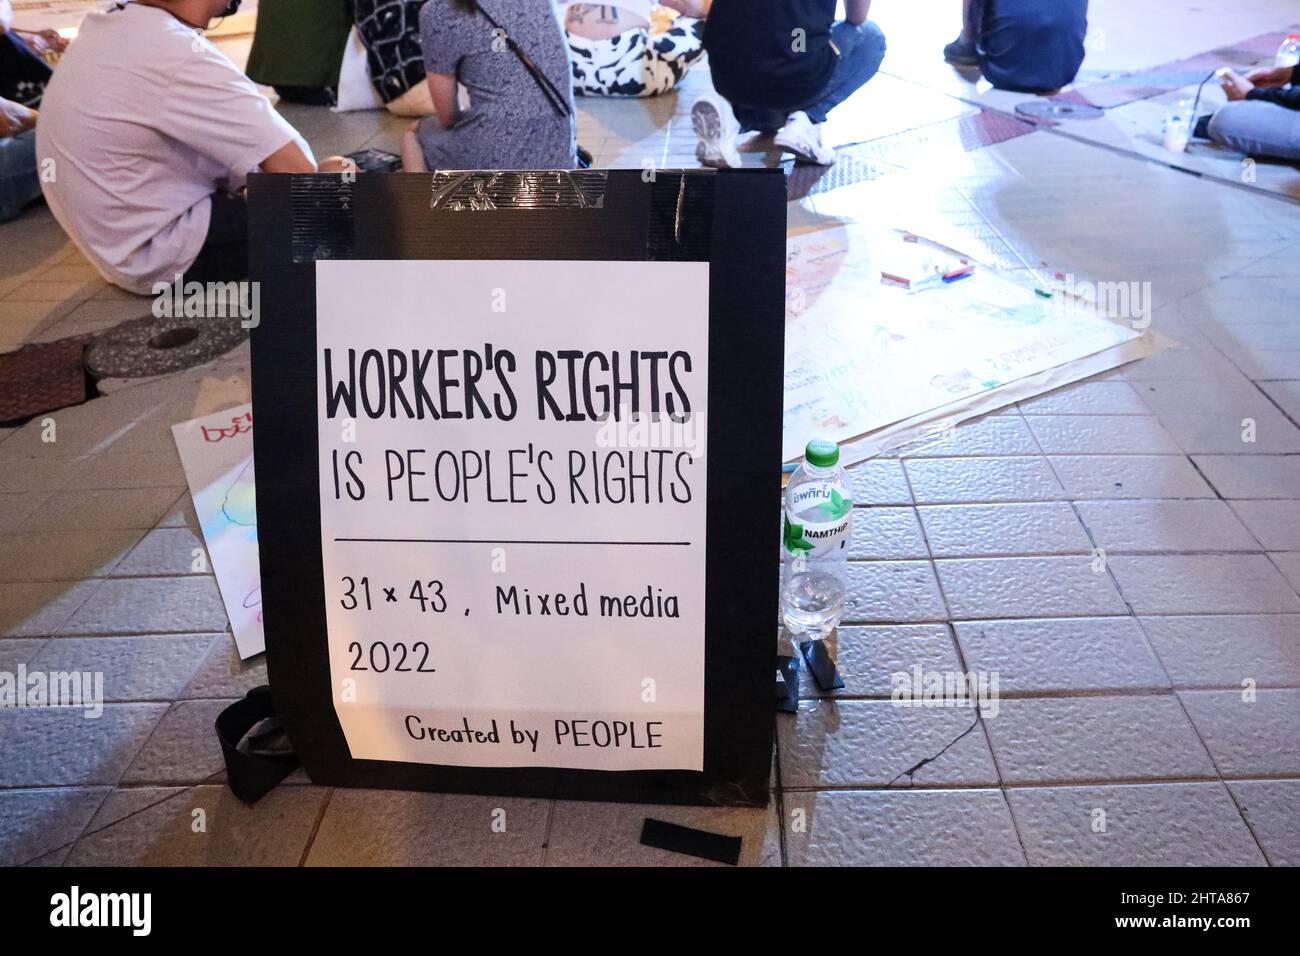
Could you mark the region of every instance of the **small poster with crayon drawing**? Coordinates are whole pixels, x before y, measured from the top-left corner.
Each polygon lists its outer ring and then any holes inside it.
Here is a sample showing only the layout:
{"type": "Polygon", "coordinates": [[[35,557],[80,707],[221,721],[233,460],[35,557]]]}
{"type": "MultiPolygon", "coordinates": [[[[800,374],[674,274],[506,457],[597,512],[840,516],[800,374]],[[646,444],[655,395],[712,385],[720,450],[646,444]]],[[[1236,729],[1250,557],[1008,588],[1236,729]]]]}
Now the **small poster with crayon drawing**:
{"type": "Polygon", "coordinates": [[[240,657],[245,660],[265,651],[255,499],[251,405],[242,405],[173,426],[173,434],[180,455],[207,552],[232,629],[240,657]]]}

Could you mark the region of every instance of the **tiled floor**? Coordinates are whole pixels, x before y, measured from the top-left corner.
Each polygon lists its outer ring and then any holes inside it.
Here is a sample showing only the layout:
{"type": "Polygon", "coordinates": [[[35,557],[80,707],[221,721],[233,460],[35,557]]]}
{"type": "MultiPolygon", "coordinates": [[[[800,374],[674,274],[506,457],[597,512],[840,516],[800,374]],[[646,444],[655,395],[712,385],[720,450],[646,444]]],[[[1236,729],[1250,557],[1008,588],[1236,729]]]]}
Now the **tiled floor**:
{"type": "MultiPolygon", "coordinates": [[[[107,704],[98,721],[67,712],[0,709],[0,864],[152,863],[325,865],[337,863],[688,864],[699,861],[639,846],[640,822],[647,814],[745,837],[742,862],[756,864],[1300,864],[1300,205],[1041,129],[967,152],[953,136],[910,134],[1008,104],[942,65],[937,50],[957,29],[907,4],[876,0],[891,47],[884,74],[834,118],[833,141],[871,145],[872,171],[790,205],[792,229],[839,218],[909,228],[1008,268],[1069,270],[1081,280],[1151,281],[1155,328],[1179,342],[1175,349],[962,426],[944,441],[898,450],[852,469],[857,510],[848,618],[834,642],[846,688],[819,698],[807,674],[799,714],[779,717],[779,760],[768,810],[661,808],[317,788],[298,775],[250,810],[224,789],[212,716],[265,677],[261,663],[238,663],[213,577],[190,567],[198,532],[168,426],[248,399],[246,348],[206,367],[130,388],[55,415],[56,441],[44,441],[42,421],[0,434],[0,666],[103,671],[107,704]],[[981,670],[1000,678],[996,708],[895,706],[892,674],[981,670]]],[[[100,282],[42,208],[0,228],[0,350],[109,326],[149,308],[100,282]]],[[[1183,0],[1094,0],[1085,82],[1166,62],[1285,27],[1297,18],[1291,0],[1262,0],[1228,14],[1183,0]]],[[[581,101],[580,138],[604,164],[633,166],[693,163],[688,106],[708,77],[697,69],[679,96],[644,102],[581,101]]],[[[402,122],[383,116],[286,108],[320,153],[394,145],[402,122]]],[[[776,161],[752,143],[752,162],[776,161]]]]}

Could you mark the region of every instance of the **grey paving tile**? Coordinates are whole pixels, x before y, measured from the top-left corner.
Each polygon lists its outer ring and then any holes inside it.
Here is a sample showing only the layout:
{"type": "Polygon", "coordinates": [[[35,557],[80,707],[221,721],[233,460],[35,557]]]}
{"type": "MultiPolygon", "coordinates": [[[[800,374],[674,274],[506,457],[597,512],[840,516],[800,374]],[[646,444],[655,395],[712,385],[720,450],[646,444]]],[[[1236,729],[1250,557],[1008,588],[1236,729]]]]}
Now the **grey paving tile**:
{"type": "Polygon", "coordinates": [[[1224,502],[1212,499],[1188,499],[1184,500],[1139,500],[1079,501],[1076,507],[1096,546],[1108,552],[1138,552],[1259,551],[1260,544],[1224,502]]]}
{"type": "Polygon", "coordinates": [[[1180,691],[1179,695],[1223,777],[1300,776],[1300,735],[1295,731],[1300,725],[1300,689],[1261,689],[1252,701],[1243,700],[1244,691],[1180,691]]]}
{"type": "Polygon", "coordinates": [[[1009,784],[1205,778],[1215,776],[1213,764],[1174,695],[1006,699],[1002,700],[998,717],[985,721],[1003,779],[1009,784]]]}
{"type": "Polygon", "coordinates": [[[98,634],[168,632],[191,633],[225,630],[228,621],[214,577],[183,577],[107,579],[86,603],[81,606],[61,630],[68,634],[98,634]]]}
{"type": "Polygon", "coordinates": [[[1076,556],[937,560],[935,564],[947,603],[955,620],[997,618],[1066,617],[1084,615],[1113,615],[1126,613],[1127,609],[1107,574],[1094,571],[1092,559],[1087,555],[1076,556]]]}
{"type": "Polygon", "coordinates": [[[545,860],[547,866],[717,866],[721,863],[641,845],[640,838],[644,821],[649,818],[715,833],[741,837],[740,866],[781,866],[779,825],[776,816],[776,804],[774,799],[767,808],[725,808],[639,805],[593,802],[561,801],[555,802],[545,860]]]}
{"type": "Polygon", "coordinates": [[[1241,373],[1228,359],[1216,352],[1208,352],[1185,348],[1169,350],[1126,366],[1121,371],[1121,375],[1127,380],[1135,383],[1142,382],[1176,380],[1203,381],[1233,381],[1242,379],[1241,373]]]}
{"type": "Polygon", "coordinates": [[[172,704],[122,776],[122,784],[153,784],[162,785],[193,784],[224,779],[224,759],[213,728],[217,716],[232,700],[184,700],[172,704]]]}
{"type": "MultiPolygon", "coordinates": [[[[1288,551],[1300,551],[1300,500],[1236,500],[1231,502],[1231,508],[1267,550],[1288,551]]],[[[1300,495],[1300,487],[1297,487],[1295,494],[1300,495]]]]}
{"type": "Polygon", "coordinates": [[[141,576],[207,574],[211,572],[211,564],[201,535],[196,531],[183,527],[175,528],[159,527],[144,535],[113,571],[113,576],[141,576]]]}
{"type": "Polygon", "coordinates": [[[844,619],[845,623],[884,623],[938,621],[945,618],[945,608],[929,561],[874,561],[870,562],[851,562],[849,567],[844,619]]]}
{"type": "Polygon", "coordinates": [[[931,790],[888,790],[862,791],[810,791],[785,793],[787,863],[792,866],[1013,866],[1025,863],[1007,805],[1000,791],[991,789],[931,790]]]}
{"type": "Polygon", "coordinates": [[[46,638],[2,638],[0,642],[0,671],[14,672],[20,664],[26,664],[46,642],[46,638]]]}
{"type": "Polygon", "coordinates": [[[400,791],[336,789],[331,798],[306,861],[307,865],[388,866],[536,866],[541,864],[550,802],[545,800],[400,791]]]}
{"type": "Polygon", "coordinates": [[[1300,496],[1300,455],[1213,455],[1194,457],[1196,465],[1220,494],[1227,499],[1290,499],[1300,496]]]}
{"type": "Polygon", "coordinates": [[[1039,450],[1024,419],[1017,415],[991,415],[960,424],[955,428],[896,449],[888,454],[905,459],[945,457],[979,457],[1038,454],[1039,450]]]}
{"type": "Polygon", "coordinates": [[[1129,454],[1148,455],[1177,454],[1181,447],[1154,416],[1137,416],[1073,415],[1069,416],[1031,416],[1026,419],[1043,452],[1048,455],[1100,454],[1105,455],[1129,454]]]}
{"type": "Polygon", "coordinates": [[[1012,788],[1007,791],[1020,837],[1031,865],[1058,866],[1235,866],[1264,865],[1264,859],[1223,784],[1217,782],[1078,787],[1012,788]]]}
{"type": "Polygon", "coordinates": [[[240,802],[225,786],[213,785],[188,788],[132,788],[112,792],[68,857],[68,866],[298,866],[317,820],[327,789],[303,786],[280,786],[250,807],[240,802]]]}
{"type": "Polygon", "coordinates": [[[1294,454],[1300,452],[1300,431],[1280,413],[1260,411],[1253,416],[1236,416],[1225,414],[1214,416],[1168,415],[1162,417],[1161,422],[1185,452],[1194,455],[1263,455],[1294,454]]]}
{"type": "Polygon", "coordinates": [[[988,556],[1073,553],[1090,553],[1091,544],[1073,509],[1067,502],[1037,502],[1033,503],[1013,503],[923,506],[918,509],[932,553],[936,557],[988,556]]]}
{"type": "Polygon", "coordinates": [[[1019,407],[1024,415],[1150,415],[1150,410],[1139,397],[1133,386],[1126,381],[1114,380],[1110,381],[1085,381],[1066,386],[1029,400],[1020,402],[1019,407]]]}
{"type": "Polygon", "coordinates": [[[1050,692],[1152,689],[1168,689],[1171,683],[1150,650],[1136,621],[1128,617],[1090,617],[1029,620],[962,621],[954,626],[968,669],[997,674],[1000,695],[1020,695],[1050,692]]]}
{"type": "Polygon", "coordinates": [[[855,503],[861,505],[908,505],[912,503],[912,496],[900,460],[875,458],[847,468],[855,503]]]}
{"type": "Polygon", "coordinates": [[[1242,813],[1271,864],[1275,866],[1300,866],[1300,780],[1270,780],[1266,781],[1232,781],[1227,784],[1240,806],[1242,813]]]}
{"type": "Polygon", "coordinates": [[[1138,614],[1244,614],[1260,612],[1300,612],[1300,599],[1265,555],[1205,555],[1113,555],[1107,560],[1124,597],[1138,614]]]}
{"type": "Polygon", "coordinates": [[[21,581],[64,580],[103,576],[109,573],[136,543],[140,533],[134,530],[112,530],[108,531],[55,531],[0,535],[0,582],[21,581]]]}
{"type": "Polygon", "coordinates": [[[126,489],[158,488],[179,489],[185,488],[186,480],[178,453],[172,449],[159,452],[104,454],[89,456],[75,460],[69,469],[64,487],[71,490],[126,489]]]}
{"type": "Polygon", "coordinates": [[[1146,499],[1214,498],[1213,491],[1184,455],[1133,456],[1083,455],[1079,456],[1050,456],[1049,460],[1070,499],[1146,499]]]}
{"type": "Polygon", "coordinates": [[[854,509],[849,557],[861,560],[899,560],[928,558],[929,554],[915,509],[908,507],[859,507],[854,509]]]}
{"type": "Polygon", "coordinates": [[[55,633],[89,597],[95,593],[102,582],[96,581],[56,581],[36,583],[8,583],[4,585],[4,601],[0,603],[0,634],[7,636],[45,636],[55,633]]]}
{"type": "Polygon", "coordinates": [[[1300,380],[1282,381],[1264,381],[1259,383],[1259,387],[1294,421],[1300,422],[1300,380]]]}
{"type": "Polygon", "coordinates": [[[796,715],[777,715],[782,787],[791,788],[910,786],[986,786],[996,784],[998,778],[987,743],[970,706],[935,707],[903,706],[892,701],[823,701],[803,701],[796,715]]]}
{"type": "Polygon", "coordinates": [[[1241,687],[1244,680],[1252,680],[1259,687],[1300,686],[1300,614],[1275,615],[1231,615],[1142,617],[1141,624],[1152,646],[1176,687],[1241,687]]]}
{"type": "Polygon", "coordinates": [[[90,819],[108,792],[106,788],[42,788],[33,790],[0,790],[0,865],[13,866],[24,864],[72,844],[90,819]]]}
{"type": "Polygon", "coordinates": [[[0,494],[0,534],[12,534],[18,532],[29,518],[49,497],[48,493],[41,491],[7,492],[0,494]]]}
{"type": "Polygon", "coordinates": [[[1051,500],[1067,497],[1043,456],[1020,455],[1000,458],[916,458],[903,461],[918,503],[929,504],[1051,500]]]}
{"type": "Polygon", "coordinates": [[[1135,387],[1143,402],[1158,416],[1185,416],[1192,415],[1221,416],[1226,415],[1238,421],[1245,416],[1259,414],[1262,408],[1266,415],[1274,413],[1267,398],[1246,378],[1217,382],[1193,381],[1168,381],[1139,383],[1135,387]]]}
{"type": "Polygon", "coordinates": [[[28,663],[28,667],[46,672],[90,672],[103,674],[104,699],[110,701],[173,700],[194,674],[212,642],[212,635],[200,635],[142,635],[119,637],[59,638],[51,640],[28,663]]]}
{"type": "Polygon", "coordinates": [[[73,491],[57,492],[49,496],[40,507],[24,520],[19,531],[94,531],[151,527],[166,514],[180,492],[181,488],[129,488],[98,491],[73,491]]]}
{"type": "Polygon", "coordinates": [[[0,708],[0,739],[4,739],[4,760],[0,762],[0,787],[73,786],[111,785],[116,783],[166,708],[159,704],[105,704],[100,718],[87,718],[80,708],[0,708]]]}
{"type": "MultiPolygon", "coordinates": [[[[889,698],[894,688],[893,674],[910,673],[918,665],[925,671],[955,671],[961,668],[953,640],[946,625],[939,624],[840,626],[826,641],[827,651],[834,660],[845,684],[843,689],[822,693],[801,658],[800,695],[806,698],[827,697],[864,697],[889,698]]],[[[799,653],[791,648],[782,653],[799,653]]]]}
{"type": "Polygon", "coordinates": [[[1300,551],[1295,552],[1275,552],[1269,555],[1270,558],[1296,591],[1300,595],[1300,551]]]}
{"type": "Polygon", "coordinates": [[[182,694],[183,698],[241,698],[254,687],[267,683],[265,655],[260,655],[247,661],[241,661],[232,634],[224,633],[215,636],[208,653],[196,674],[182,694]]]}
{"type": "MultiPolygon", "coordinates": [[[[0,493],[26,493],[47,494],[65,487],[72,460],[63,455],[37,454],[10,454],[0,455],[0,493]]],[[[0,505],[9,500],[0,496],[0,505]]]]}

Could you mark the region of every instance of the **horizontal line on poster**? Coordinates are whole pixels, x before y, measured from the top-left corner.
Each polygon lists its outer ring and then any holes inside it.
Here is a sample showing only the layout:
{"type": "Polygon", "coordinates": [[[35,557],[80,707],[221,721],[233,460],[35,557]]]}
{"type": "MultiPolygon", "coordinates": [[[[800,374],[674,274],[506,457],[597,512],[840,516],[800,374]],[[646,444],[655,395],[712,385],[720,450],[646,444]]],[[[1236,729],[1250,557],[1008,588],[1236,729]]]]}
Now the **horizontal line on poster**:
{"type": "Polygon", "coordinates": [[[585,540],[481,539],[440,539],[408,538],[338,537],[333,540],[339,542],[390,543],[459,544],[529,544],[552,545],[635,546],[691,546],[691,541],[607,541],[585,540]]]}

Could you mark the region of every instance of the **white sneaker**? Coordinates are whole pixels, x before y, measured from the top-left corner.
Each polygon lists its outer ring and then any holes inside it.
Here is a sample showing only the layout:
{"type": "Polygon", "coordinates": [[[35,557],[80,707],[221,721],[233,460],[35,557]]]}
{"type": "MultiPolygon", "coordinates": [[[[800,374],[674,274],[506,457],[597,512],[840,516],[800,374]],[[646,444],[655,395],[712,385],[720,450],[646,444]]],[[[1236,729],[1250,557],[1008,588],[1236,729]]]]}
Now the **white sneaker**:
{"type": "Polygon", "coordinates": [[[693,128],[698,138],[696,157],[701,164],[717,168],[740,168],[741,160],[735,144],[741,129],[729,105],[719,100],[706,96],[695,103],[691,112],[693,128]]]}
{"type": "Polygon", "coordinates": [[[785,150],[795,154],[796,159],[823,166],[833,165],[837,157],[835,150],[824,145],[821,140],[820,127],[812,122],[805,112],[797,111],[789,116],[787,123],[775,136],[774,143],[785,150]]]}

